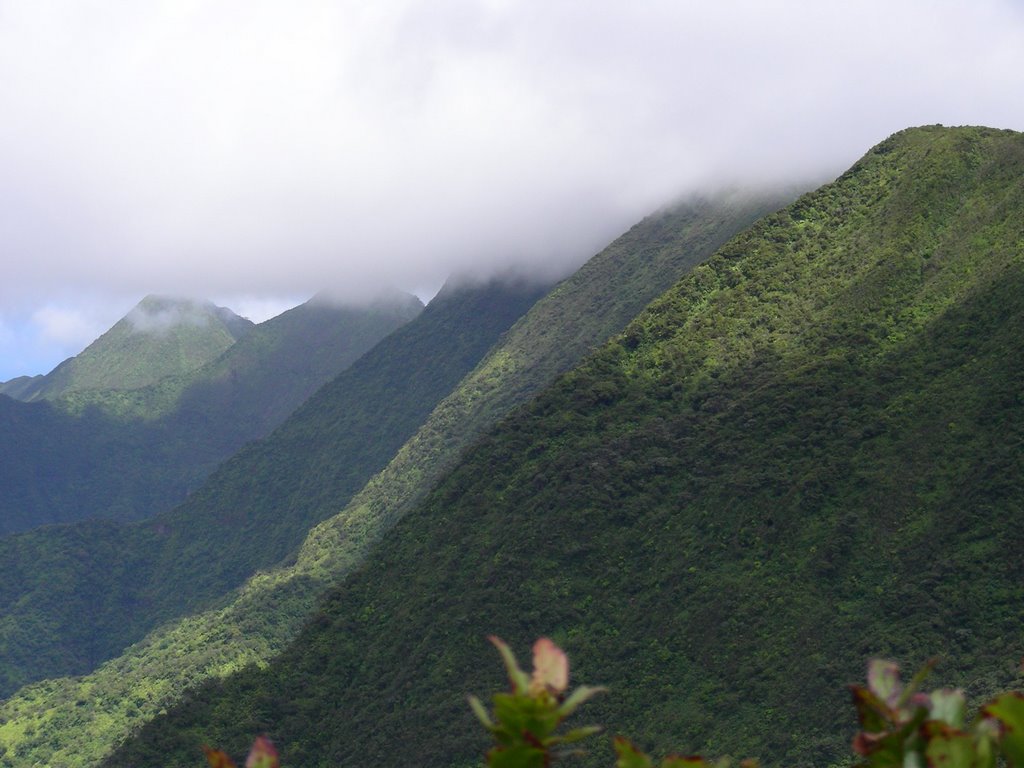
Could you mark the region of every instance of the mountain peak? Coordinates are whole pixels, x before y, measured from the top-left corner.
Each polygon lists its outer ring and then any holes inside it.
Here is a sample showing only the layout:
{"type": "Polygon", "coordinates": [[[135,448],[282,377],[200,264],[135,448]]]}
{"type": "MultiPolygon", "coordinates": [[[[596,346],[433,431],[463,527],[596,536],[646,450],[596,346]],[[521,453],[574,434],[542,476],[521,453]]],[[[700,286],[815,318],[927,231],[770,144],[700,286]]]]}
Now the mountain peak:
{"type": "Polygon", "coordinates": [[[212,324],[220,324],[236,339],[240,338],[252,327],[252,323],[237,315],[229,309],[217,306],[208,300],[150,294],[143,299],[124,317],[122,322],[128,322],[133,332],[163,335],[180,326],[191,326],[197,328],[208,327],[212,324]]]}
{"type": "Polygon", "coordinates": [[[111,328],[78,355],[63,362],[48,374],[17,390],[18,398],[26,401],[57,398],[70,393],[88,390],[135,390],[171,376],[192,371],[216,358],[251,330],[254,323],[208,301],[156,295],[146,297],[111,328]]]}

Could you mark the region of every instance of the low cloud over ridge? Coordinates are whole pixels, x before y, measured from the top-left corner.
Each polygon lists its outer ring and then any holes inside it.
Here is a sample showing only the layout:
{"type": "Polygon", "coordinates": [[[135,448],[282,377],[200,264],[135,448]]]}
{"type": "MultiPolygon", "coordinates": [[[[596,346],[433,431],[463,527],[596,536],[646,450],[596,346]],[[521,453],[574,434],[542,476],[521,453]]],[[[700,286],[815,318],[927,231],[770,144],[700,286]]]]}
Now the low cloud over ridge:
{"type": "Polygon", "coordinates": [[[596,2],[410,1],[274,3],[267,0],[125,4],[102,0],[31,3],[0,0],[0,243],[5,273],[0,285],[0,319],[9,332],[45,302],[95,301],[121,313],[149,292],[200,296],[303,297],[322,289],[359,295],[391,283],[412,291],[438,285],[449,272],[519,269],[559,274],[579,263],[634,220],[676,195],[718,184],[824,179],[844,169],[872,144],[899,128],[922,123],[983,124],[1024,130],[1024,62],[1024,14],[1013,0],[814,2],[596,2]]]}

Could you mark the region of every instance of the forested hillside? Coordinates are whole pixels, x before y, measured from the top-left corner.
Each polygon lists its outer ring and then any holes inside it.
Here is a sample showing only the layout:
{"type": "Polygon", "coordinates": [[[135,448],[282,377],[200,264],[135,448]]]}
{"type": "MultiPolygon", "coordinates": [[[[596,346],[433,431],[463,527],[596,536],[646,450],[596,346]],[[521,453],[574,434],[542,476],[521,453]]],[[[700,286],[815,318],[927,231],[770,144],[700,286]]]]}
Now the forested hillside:
{"type": "MultiPolygon", "coordinates": [[[[548,633],[578,661],[575,678],[615,692],[588,705],[588,719],[634,736],[643,748],[761,756],[768,765],[832,763],[845,757],[853,727],[842,686],[862,677],[865,657],[882,654],[915,665],[938,651],[942,681],[963,686],[973,698],[1014,684],[1020,657],[1024,594],[1024,451],[1024,135],[986,128],[905,130],[878,145],[842,177],[749,229],[651,305],[626,331],[485,437],[419,506],[387,534],[365,566],[337,587],[294,644],[264,670],[253,667],[201,690],[125,744],[106,765],[193,765],[201,742],[242,753],[255,732],[268,732],[291,765],[474,765],[486,742],[463,697],[502,687],[485,634],[496,633],[520,648],[548,633]]],[[[582,764],[608,765],[603,753],[582,764]]]]}
{"type": "Polygon", "coordinates": [[[538,286],[494,284],[444,291],[420,316],[391,335],[324,387],[267,439],[252,443],[221,466],[199,490],[180,506],[141,523],[117,526],[102,521],[47,528],[0,539],[0,552],[7,574],[0,586],[0,692],[6,695],[27,682],[60,675],[87,673],[164,621],[210,607],[259,569],[269,569],[294,552],[311,526],[340,509],[373,472],[379,470],[443,397],[544,290],[538,286]]]}
{"type": "MultiPolygon", "coordinates": [[[[137,724],[178,699],[187,688],[210,676],[223,676],[249,662],[264,663],[294,635],[315,606],[315,599],[331,581],[354,567],[389,524],[423,494],[473,437],[627,323],[643,305],[712,253],[724,241],[781,202],[779,196],[739,195],[687,202],[649,217],[608,247],[531,309],[433,414],[392,463],[349,507],[307,541],[297,565],[252,579],[231,604],[164,627],[82,680],[62,679],[26,688],[2,708],[0,734],[20,761],[60,762],[70,765],[91,765],[137,724]],[[346,534],[343,547],[334,546],[339,529],[346,534]]],[[[257,504],[280,482],[296,489],[291,505],[328,497],[315,474],[300,482],[293,475],[307,466],[299,449],[280,470],[273,462],[250,466],[238,476],[257,504]]],[[[313,432],[319,409],[315,397],[303,411],[311,421],[302,429],[295,429],[296,442],[313,432]]],[[[336,470],[346,465],[328,443],[324,457],[336,470]]]]}

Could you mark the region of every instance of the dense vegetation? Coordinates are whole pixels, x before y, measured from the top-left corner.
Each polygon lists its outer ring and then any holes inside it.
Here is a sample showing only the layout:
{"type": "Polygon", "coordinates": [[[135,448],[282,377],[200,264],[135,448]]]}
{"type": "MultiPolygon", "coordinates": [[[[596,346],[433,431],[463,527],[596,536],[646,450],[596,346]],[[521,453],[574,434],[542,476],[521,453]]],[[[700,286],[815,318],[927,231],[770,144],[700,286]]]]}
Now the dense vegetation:
{"type": "MultiPolygon", "coordinates": [[[[335,578],[355,566],[387,525],[438,477],[438,465],[451,463],[475,431],[482,430],[628,322],[643,305],[773,204],[771,198],[739,196],[684,204],[644,220],[555,289],[506,334],[490,354],[435,411],[394,462],[333,523],[323,526],[307,541],[295,566],[256,577],[233,602],[160,629],[123,655],[80,681],[67,679],[46,682],[21,691],[0,711],[0,737],[21,760],[83,765],[93,763],[136,724],[178,699],[186,689],[209,676],[223,676],[250,661],[261,663],[283,647],[313,610],[316,596],[335,578]]],[[[239,466],[239,487],[253,490],[243,502],[275,509],[273,488],[280,482],[295,489],[287,504],[298,505],[331,495],[321,484],[324,470],[308,473],[302,447],[318,427],[321,406],[315,398],[292,421],[308,419],[300,428],[289,422],[279,431],[296,435],[294,455],[283,450],[279,461],[239,466]]],[[[429,354],[398,349],[390,374],[400,381],[409,375],[405,358],[429,359],[429,354]]],[[[324,454],[313,463],[343,473],[348,460],[328,443],[324,454]]],[[[466,334],[479,319],[465,316],[444,332],[466,334]]],[[[236,503],[228,494],[209,509],[229,509],[236,503]]],[[[216,553],[210,549],[204,568],[218,568],[216,553]]],[[[369,391],[388,395],[391,386],[381,382],[369,391]]],[[[448,349],[443,332],[434,341],[448,349]]]]}
{"type": "Polygon", "coordinates": [[[412,509],[476,438],[516,406],[526,402],[551,381],[621,329],[652,300],[737,233],[768,212],[775,210],[793,198],[785,193],[733,193],[683,202],[645,218],[560,284],[514,327],[507,336],[436,410],[385,469],[368,484],[342,513],[318,529],[303,548],[306,559],[327,558],[339,564],[331,568],[338,575],[362,559],[369,545],[396,520],[412,509]],[[352,547],[353,531],[359,531],[359,546],[352,547]]]}
{"type": "MultiPolygon", "coordinates": [[[[20,404],[0,395],[0,488],[0,534],[26,530],[40,525],[98,518],[126,521],[149,517],[181,502],[217,465],[248,441],[267,434],[319,387],[355,361],[381,339],[419,313],[421,304],[407,295],[364,308],[333,307],[314,300],[255,327],[209,362],[135,389],[108,388],[84,389],[95,377],[77,376],[69,379],[60,372],[122,371],[135,366],[134,381],[147,381],[170,370],[152,361],[182,346],[186,337],[201,343],[195,319],[165,331],[167,340],[154,331],[132,331],[131,314],[77,357],[58,367],[47,380],[53,400],[20,404]]],[[[149,313],[150,321],[167,315],[149,313]]],[[[205,330],[217,330],[211,319],[205,330]]]]}
{"type": "Polygon", "coordinates": [[[271,663],[207,685],[121,747],[107,765],[194,765],[196,743],[213,743],[241,753],[255,732],[268,732],[291,765],[474,765],[484,746],[460,692],[496,689],[484,636],[493,630],[518,647],[546,632],[579,660],[579,675],[615,692],[589,704],[591,718],[657,752],[685,746],[709,754],[763,755],[771,764],[828,764],[842,759],[854,730],[840,686],[860,677],[864,657],[879,653],[916,664],[940,648],[946,657],[940,676],[979,697],[1011,684],[1018,674],[1024,594],[1024,508],[1024,343],[1024,134],[934,127],[905,131],[881,143],[841,178],[752,227],[653,304],[621,335],[485,437],[419,506],[392,528],[367,564],[333,591],[296,641],[271,663]]]}
{"type": "Polygon", "coordinates": [[[432,408],[480,358],[500,334],[532,304],[543,289],[533,286],[493,284],[443,292],[417,319],[399,329],[318,392],[269,438],[251,444],[219,468],[205,485],[178,508],[131,526],[97,522],[47,528],[0,539],[0,556],[6,567],[0,586],[0,690],[6,696],[22,684],[50,676],[87,673],[164,621],[209,607],[258,570],[270,568],[294,552],[311,526],[338,511],[424,420],[432,408]]]}

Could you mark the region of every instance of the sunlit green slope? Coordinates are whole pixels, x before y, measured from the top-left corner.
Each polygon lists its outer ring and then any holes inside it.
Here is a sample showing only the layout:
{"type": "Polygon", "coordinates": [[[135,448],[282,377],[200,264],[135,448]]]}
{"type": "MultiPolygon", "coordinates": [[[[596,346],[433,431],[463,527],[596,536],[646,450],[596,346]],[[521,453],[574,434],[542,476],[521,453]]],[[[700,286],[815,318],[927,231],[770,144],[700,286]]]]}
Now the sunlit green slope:
{"type": "Polygon", "coordinates": [[[254,323],[236,315],[228,309],[207,302],[159,296],[147,296],[109,330],[79,354],[63,362],[47,375],[33,379],[31,386],[13,387],[6,393],[24,400],[54,399],[69,393],[94,390],[129,390],[141,388],[171,376],[186,374],[213,360],[252,330],[254,323]]]}

